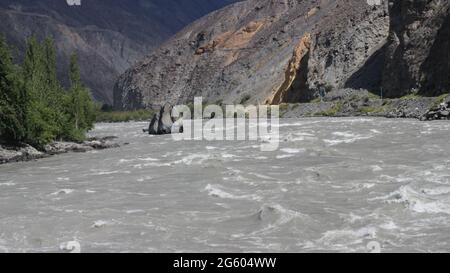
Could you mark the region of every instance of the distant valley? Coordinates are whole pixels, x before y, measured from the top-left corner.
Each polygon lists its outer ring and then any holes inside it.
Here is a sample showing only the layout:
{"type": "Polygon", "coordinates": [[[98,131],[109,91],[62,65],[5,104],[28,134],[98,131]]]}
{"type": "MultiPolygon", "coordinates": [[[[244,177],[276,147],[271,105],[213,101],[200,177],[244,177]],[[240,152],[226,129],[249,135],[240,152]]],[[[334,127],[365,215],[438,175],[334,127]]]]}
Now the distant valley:
{"type": "Polygon", "coordinates": [[[78,53],[83,80],[91,90],[94,98],[98,101],[109,104],[113,103],[113,88],[116,78],[138,60],[149,54],[152,50],[189,23],[202,16],[235,1],[229,0],[82,0],[82,6],[70,6],[63,0],[1,0],[0,5],[0,33],[7,37],[8,42],[18,47],[17,52],[23,52],[24,40],[31,35],[35,35],[41,39],[46,36],[52,36],[57,44],[58,73],[64,83],[68,81],[63,75],[67,74],[68,65],[67,60],[72,51],[78,53]]]}

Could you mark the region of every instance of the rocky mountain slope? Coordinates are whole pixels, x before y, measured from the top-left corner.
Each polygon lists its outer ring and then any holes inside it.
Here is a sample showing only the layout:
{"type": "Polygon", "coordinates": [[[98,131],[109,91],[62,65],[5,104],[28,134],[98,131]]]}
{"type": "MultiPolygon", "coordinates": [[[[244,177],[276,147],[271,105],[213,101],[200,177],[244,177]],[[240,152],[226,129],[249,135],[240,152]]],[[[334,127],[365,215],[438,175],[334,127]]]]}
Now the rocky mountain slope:
{"type": "Polygon", "coordinates": [[[344,88],[363,89],[378,93],[382,87],[387,96],[396,97],[415,92],[431,95],[449,91],[448,24],[450,2],[434,0],[401,1],[382,1],[382,5],[369,5],[367,1],[355,0],[246,0],[212,13],[195,22],[184,29],[149,56],[123,74],[115,86],[114,103],[117,109],[153,108],[168,101],[173,104],[191,102],[194,96],[202,96],[207,102],[242,103],[260,103],[305,102],[317,97],[319,90],[328,90],[344,88]]]}
{"type": "Polygon", "coordinates": [[[404,0],[400,1],[392,1],[390,8],[391,22],[389,42],[387,46],[386,61],[383,80],[383,86],[389,96],[397,96],[415,92],[428,95],[438,95],[445,92],[450,93],[450,1],[428,0],[421,0],[409,1],[404,0]]]}
{"type": "Polygon", "coordinates": [[[81,6],[69,6],[65,0],[0,0],[0,33],[4,34],[9,42],[22,51],[25,38],[33,34],[41,38],[48,35],[53,36],[57,46],[57,55],[60,75],[65,75],[68,64],[68,55],[75,50],[79,55],[82,76],[97,100],[112,104],[112,90],[117,77],[138,60],[142,58],[165,40],[189,23],[202,16],[235,1],[233,0],[81,0],[81,6]]]}

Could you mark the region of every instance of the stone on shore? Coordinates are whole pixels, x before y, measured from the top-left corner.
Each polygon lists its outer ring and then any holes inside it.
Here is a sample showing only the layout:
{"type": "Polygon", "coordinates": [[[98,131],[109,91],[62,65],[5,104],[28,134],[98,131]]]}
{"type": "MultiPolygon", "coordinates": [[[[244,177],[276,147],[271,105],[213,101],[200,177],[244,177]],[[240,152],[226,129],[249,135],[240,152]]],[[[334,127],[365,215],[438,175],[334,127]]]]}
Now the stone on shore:
{"type": "Polygon", "coordinates": [[[431,120],[450,120],[450,98],[446,98],[440,105],[429,110],[429,111],[420,119],[424,121],[431,120]]]}
{"type": "Polygon", "coordinates": [[[12,162],[27,161],[45,157],[48,156],[44,153],[39,151],[33,147],[27,144],[22,144],[18,146],[0,145],[0,164],[12,162]]]}
{"type": "Polygon", "coordinates": [[[54,155],[72,152],[86,152],[94,150],[100,150],[119,147],[119,144],[112,142],[115,137],[106,137],[102,138],[91,138],[81,143],[67,142],[53,142],[43,147],[42,152],[27,144],[5,145],[0,145],[0,164],[13,162],[28,161],[42,158],[54,155]]]}

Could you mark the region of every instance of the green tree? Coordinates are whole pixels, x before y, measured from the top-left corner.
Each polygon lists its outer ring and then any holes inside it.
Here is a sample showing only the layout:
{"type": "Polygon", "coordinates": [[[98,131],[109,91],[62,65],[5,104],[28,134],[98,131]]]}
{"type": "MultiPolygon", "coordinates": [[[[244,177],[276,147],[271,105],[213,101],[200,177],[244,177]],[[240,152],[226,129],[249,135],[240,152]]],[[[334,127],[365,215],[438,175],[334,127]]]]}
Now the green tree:
{"type": "Polygon", "coordinates": [[[52,141],[59,139],[80,141],[84,139],[87,131],[93,128],[96,110],[88,89],[82,83],[75,53],[70,57],[70,88],[67,93],[59,82],[57,76],[55,47],[52,39],[48,38],[41,44],[34,36],[27,39],[25,56],[21,67],[14,65],[9,48],[4,40],[0,37],[0,139],[15,142],[23,141],[39,148],[52,141]]]}
{"type": "Polygon", "coordinates": [[[72,133],[68,133],[76,140],[80,140],[88,130],[92,129],[95,121],[95,105],[90,97],[89,90],[82,84],[79,67],[78,66],[76,54],[72,54],[70,58],[70,66],[69,73],[70,85],[69,94],[66,100],[66,108],[68,111],[69,121],[72,127],[71,129],[72,133]]]}
{"type": "Polygon", "coordinates": [[[53,118],[55,122],[56,127],[55,128],[56,137],[63,140],[65,132],[65,128],[67,124],[68,117],[64,109],[64,98],[67,94],[59,82],[57,77],[56,58],[54,40],[48,37],[45,40],[43,44],[43,56],[44,76],[46,92],[46,100],[47,106],[53,110],[52,112],[53,118]]]}
{"type": "Polygon", "coordinates": [[[50,66],[56,63],[50,64],[52,61],[47,59],[46,47],[40,44],[35,37],[30,37],[27,42],[27,46],[23,66],[23,72],[24,86],[26,95],[26,99],[24,103],[27,109],[26,118],[26,128],[27,132],[26,137],[27,142],[36,146],[42,146],[52,141],[60,134],[61,130],[58,120],[59,116],[57,109],[58,104],[54,102],[54,90],[52,85],[56,85],[51,78],[50,66]]]}
{"type": "Polygon", "coordinates": [[[20,74],[17,67],[13,63],[10,50],[4,39],[0,35],[0,139],[10,142],[16,142],[20,141],[25,137],[24,116],[25,110],[22,104],[23,94],[21,91],[21,83],[20,74]]]}

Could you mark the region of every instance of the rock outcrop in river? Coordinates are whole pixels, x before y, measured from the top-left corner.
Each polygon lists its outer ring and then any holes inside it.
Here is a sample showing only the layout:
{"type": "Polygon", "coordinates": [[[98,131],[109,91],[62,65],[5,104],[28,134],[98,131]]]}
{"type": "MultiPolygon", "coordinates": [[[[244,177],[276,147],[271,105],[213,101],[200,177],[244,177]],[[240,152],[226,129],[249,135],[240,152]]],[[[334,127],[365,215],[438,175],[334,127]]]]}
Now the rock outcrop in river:
{"type": "Polygon", "coordinates": [[[148,130],[144,130],[144,132],[147,132],[152,135],[162,135],[182,132],[183,128],[174,127],[174,124],[176,121],[172,114],[173,107],[167,102],[160,110],[155,113],[150,123],[148,130]]]}
{"type": "Polygon", "coordinates": [[[368,5],[366,0],[317,0],[313,1],[293,0],[274,1],[270,0],[246,0],[212,13],[188,26],[153,53],[121,76],[114,89],[114,104],[116,109],[154,108],[166,102],[173,104],[192,102],[194,96],[202,96],[208,103],[261,103],[306,102],[316,98],[321,89],[330,90],[344,88],[369,90],[377,93],[384,89],[384,94],[390,97],[397,97],[416,92],[428,95],[437,95],[450,89],[448,79],[448,36],[449,1],[382,1],[382,5],[368,5]]]}

